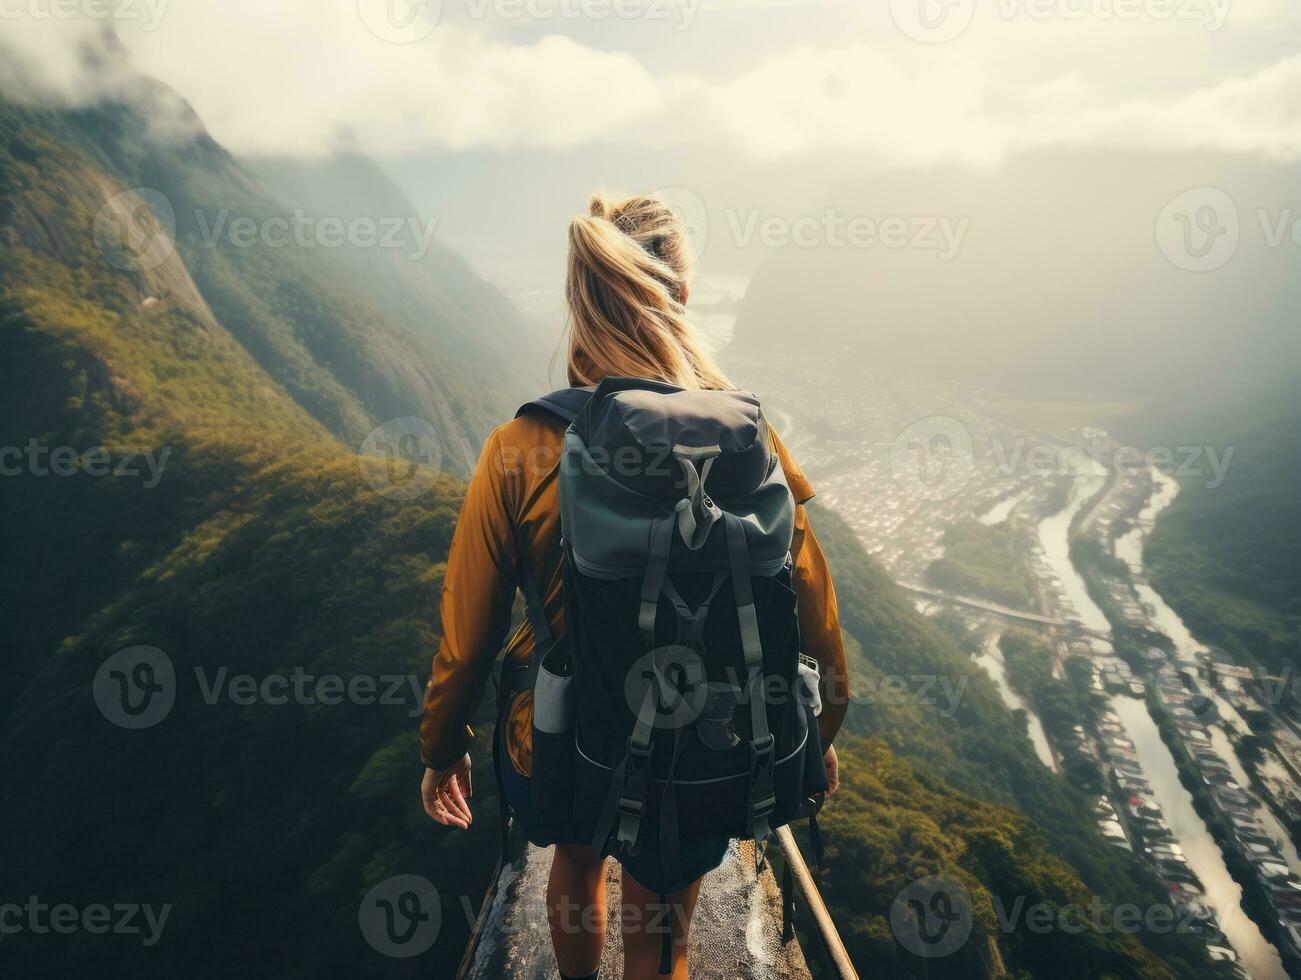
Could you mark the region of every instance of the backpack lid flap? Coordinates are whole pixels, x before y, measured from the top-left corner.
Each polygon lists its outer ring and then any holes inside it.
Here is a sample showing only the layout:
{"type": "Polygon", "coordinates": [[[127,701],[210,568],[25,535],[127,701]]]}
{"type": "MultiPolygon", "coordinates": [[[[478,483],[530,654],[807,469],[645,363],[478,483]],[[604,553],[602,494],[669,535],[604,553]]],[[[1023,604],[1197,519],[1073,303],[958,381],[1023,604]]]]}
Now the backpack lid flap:
{"type": "Polygon", "coordinates": [[[714,459],[706,492],[719,496],[736,496],[751,492],[765,481],[771,468],[772,454],[766,423],[755,395],[738,390],[687,390],[657,382],[609,378],[600,385],[572,428],[612,480],[649,497],[676,500],[689,490],[688,481],[676,459],[697,466],[714,459]]]}
{"type": "Polygon", "coordinates": [[[620,392],[611,399],[619,421],[633,440],[645,450],[669,450],[681,455],[699,456],[709,451],[721,454],[743,452],[753,449],[761,428],[759,404],[753,395],[738,391],[683,391],[667,394],[642,390],[620,392]]]}

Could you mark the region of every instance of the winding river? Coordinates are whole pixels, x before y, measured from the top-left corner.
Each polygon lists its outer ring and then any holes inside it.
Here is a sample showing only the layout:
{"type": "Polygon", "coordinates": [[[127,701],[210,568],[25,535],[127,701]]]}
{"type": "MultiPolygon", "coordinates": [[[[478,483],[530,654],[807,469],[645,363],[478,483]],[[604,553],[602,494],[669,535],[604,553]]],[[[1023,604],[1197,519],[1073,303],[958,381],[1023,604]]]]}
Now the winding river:
{"type": "MultiPolygon", "coordinates": [[[[1193,808],[1192,797],[1180,782],[1175,762],[1143,702],[1119,695],[1111,701],[1137,751],[1142,768],[1189,863],[1205,886],[1207,902],[1214,908],[1221,927],[1244,967],[1256,980],[1281,980],[1287,976],[1276,949],[1241,907],[1242,889],[1229,873],[1219,846],[1193,808]]],[[[1191,665],[1205,647],[1196,640],[1180,617],[1144,579],[1143,548],[1146,537],[1159,514],[1174,501],[1179,489],[1177,481],[1154,467],[1151,471],[1153,493],[1138,516],[1136,526],[1115,541],[1115,555],[1127,563],[1135,574],[1134,586],[1154,628],[1170,639],[1178,660],[1191,665]]],[[[1233,746],[1220,724],[1208,725],[1213,747],[1243,787],[1251,786],[1233,746]]],[[[1296,869],[1297,852],[1285,831],[1266,806],[1256,811],[1270,834],[1278,839],[1289,862],[1296,869]]],[[[1225,726],[1233,726],[1238,715],[1222,698],[1214,698],[1225,726]]]]}
{"type": "MultiPolygon", "coordinates": [[[[1153,495],[1139,515],[1139,524],[1118,539],[1115,546],[1115,554],[1141,574],[1145,539],[1159,513],[1173,502],[1178,493],[1178,482],[1154,467],[1151,472],[1154,483],[1153,495]]],[[[1180,617],[1146,581],[1135,581],[1136,591],[1149,610],[1153,626],[1171,640],[1180,661],[1196,663],[1196,654],[1206,649],[1192,635],[1180,617]]],[[[1229,767],[1238,783],[1250,791],[1252,784],[1229,734],[1245,734],[1250,730],[1235,708],[1221,696],[1212,693],[1211,698],[1218,712],[1218,723],[1207,726],[1213,746],[1229,767]]],[[[1270,807],[1262,805],[1256,813],[1268,832],[1278,843],[1291,870],[1301,873],[1301,858],[1289,834],[1270,807]]]]}
{"type": "MultiPolygon", "coordinates": [[[[1143,548],[1146,537],[1160,512],[1170,505],[1178,494],[1178,482],[1156,468],[1152,468],[1153,494],[1139,515],[1137,525],[1117,539],[1115,545],[1115,556],[1126,562],[1139,575],[1143,575],[1143,548]]],[[[1135,589],[1142,603],[1147,606],[1152,625],[1172,641],[1178,660],[1194,664],[1197,653],[1206,650],[1192,635],[1180,617],[1143,578],[1134,581],[1135,589]]]]}
{"type": "Polygon", "coordinates": [[[1241,907],[1242,890],[1229,872],[1219,847],[1194,808],[1191,795],[1181,784],[1173,755],[1164,742],[1143,701],[1122,695],[1112,698],[1111,705],[1120,719],[1136,749],[1141,766],[1158,803],[1190,866],[1204,884],[1207,902],[1215,911],[1220,927],[1245,968],[1255,980],[1286,980],[1287,975],[1276,950],[1265,938],[1256,924],[1241,907]]]}
{"type": "Polygon", "coordinates": [[[1021,698],[1009,684],[1001,651],[998,645],[1002,633],[994,631],[985,641],[980,652],[972,659],[990,674],[1006,706],[1011,710],[1023,710],[1027,718],[1029,736],[1040,761],[1054,772],[1059,771],[1040,718],[1033,708],[1021,698]]]}
{"type": "Polygon", "coordinates": [[[1014,492],[997,502],[976,519],[981,523],[987,526],[994,526],[1004,523],[1008,518],[1014,509],[1032,493],[1033,488],[1027,488],[1019,492],[1014,492]]]}
{"type": "MultiPolygon", "coordinates": [[[[1042,519],[1038,526],[1038,534],[1046,560],[1061,583],[1067,601],[1071,608],[1067,614],[1083,623],[1089,629],[1107,636],[1111,635],[1111,624],[1089,595],[1087,586],[1070,559],[1069,546],[1071,525],[1076,515],[1103,487],[1107,479],[1105,468],[1095,460],[1082,458],[1078,461],[1068,501],[1063,509],[1042,519]]],[[[1095,637],[1090,643],[1097,652],[1112,652],[1111,644],[1095,637]]]]}

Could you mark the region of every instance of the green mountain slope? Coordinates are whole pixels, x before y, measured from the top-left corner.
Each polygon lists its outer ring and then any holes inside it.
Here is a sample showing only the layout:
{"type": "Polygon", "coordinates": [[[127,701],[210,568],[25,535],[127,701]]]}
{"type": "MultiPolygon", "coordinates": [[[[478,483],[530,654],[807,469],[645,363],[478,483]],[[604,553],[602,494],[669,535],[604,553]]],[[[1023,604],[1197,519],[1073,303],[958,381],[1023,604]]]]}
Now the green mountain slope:
{"type": "Polygon", "coordinates": [[[1075,978],[1201,976],[1200,967],[1171,957],[1166,964],[1107,922],[1113,906],[1102,905],[1101,927],[1086,926],[1096,902],[1068,863],[1048,853],[1035,826],[1015,809],[988,804],[935,784],[886,748],[882,741],[847,737],[842,751],[845,775],[842,791],[822,822],[829,843],[822,889],[854,961],[873,975],[904,978],[1026,976],[1075,978]],[[915,928],[897,917],[916,884],[936,879],[953,905],[931,908],[936,917],[915,928]],[[949,927],[964,941],[950,950],[936,926],[940,913],[955,916],[949,927]],[[935,932],[934,947],[919,941],[927,927],[935,932]]]}
{"type": "Polygon", "coordinates": [[[492,383],[479,390],[494,417],[512,412],[517,406],[512,399],[520,389],[532,392],[545,384],[543,366],[549,351],[541,339],[533,336],[506,298],[480,279],[461,256],[447,248],[436,238],[437,218],[418,218],[412,201],[371,161],[353,149],[343,149],[326,160],[260,159],[252,162],[253,169],[287,209],[301,209],[305,215],[334,215],[347,222],[369,218],[381,220],[380,240],[393,240],[384,248],[343,247],[338,252],[353,268],[352,282],[417,330],[433,331],[450,352],[496,368],[492,383]],[[429,323],[430,309],[443,313],[438,323],[429,323]]]}
{"type": "MultiPolygon", "coordinates": [[[[129,243],[148,237],[153,218],[174,233],[175,245],[212,314],[286,391],[333,434],[356,447],[377,424],[399,416],[427,419],[441,438],[444,467],[467,474],[487,429],[544,382],[543,354],[504,298],[451,251],[425,236],[426,221],[374,165],[354,154],[336,163],[335,186],[348,185],[349,197],[286,201],[265,186],[256,173],[213,141],[187,103],[160,83],[133,75],[121,52],[107,42],[97,56],[115,79],[114,99],[67,111],[31,110],[0,102],[10,143],[22,144],[24,129],[34,126],[81,150],[96,168],[125,188],[139,189],[153,216],[128,198],[117,220],[129,243]],[[404,219],[406,247],[390,248],[388,219],[404,219]],[[379,225],[367,235],[365,221],[379,225]]],[[[289,180],[309,199],[314,181],[289,180]]],[[[116,255],[113,260],[138,267],[141,258],[116,255]]]]}
{"type": "MultiPolygon", "coordinates": [[[[141,902],[172,906],[163,940],[153,949],[122,937],[23,935],[7,937],[0,955],[6,975],[228,976],[239,962],[260,976],[425,975],[427,966],[380,957],[356,928],[357,907],[367,889],[394,873],[423,873],[440,882],[454,911],[458,895],[480,895],[487,867],[443,854],[443,835],[414,806],[413,714],[436,635],[435,600],[462,487],[445,476],[424,474],[421,495],[403,503],[381,493],[391,476],[381,459],[357,458],[218,320],[178,251],[147,271],[125,271],[105,260],[91,235],[96,213],[123,186],[72,145],[10,106],[0,129],[0,444],[25,450],[5,458],[0,588],[11,611],[2,693],[4,890],[77,905],[141,902]],[[93,681],[108,656],[138,644],[161,649],[175,673],[174,707],[163,721],[142,731],[118,727],[98,705],[93,681]],[[303,678],[307,695],[245,703],[235,676],[303,678]],[[334,681],[364,684],[360,694],[332,704],[334,681]],[[95,447],[106,447],[110,472],[100,476],[95,447]]],[[[469,843],[490,854],[492,803],[488,800],[469,843]]],[[[443,930],[448,949],[463,944],[469,925],[451,913],[443,930]]]]}
{"type": "MultiPolygon", "coordinates": [[[[1160,518],[1145,550],[1154,584],[1200,638],[1228,649],[1237,659],[1273,670],[1301,666],[1301,477],[1301,381],[1294,379],[1280,386],[1267,388],[1241,404],[1215,404],[1213,413],[1186,422],[1172,432],[1182,445],[1212,444],[1234,450],[1221,484],[1212,487],[1206,477],[1181,479],[1179,496],[1160,518]]],[[[1149,427],[1152,436],[1170,437],[1172,422],[1149,427]]]]}

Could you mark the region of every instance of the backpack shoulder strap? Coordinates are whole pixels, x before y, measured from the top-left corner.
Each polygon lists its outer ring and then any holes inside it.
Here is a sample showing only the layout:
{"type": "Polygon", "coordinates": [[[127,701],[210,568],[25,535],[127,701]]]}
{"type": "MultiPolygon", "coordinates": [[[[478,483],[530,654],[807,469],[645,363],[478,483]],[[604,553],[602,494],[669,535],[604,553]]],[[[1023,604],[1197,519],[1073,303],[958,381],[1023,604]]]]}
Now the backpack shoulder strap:
{"type": "Polygon", "coordinates": [[[542,411],[556,416],[571,424],[586,405],[595,390],[593,387],[570,387],[557,390],[527,402],[518,409],[516,417],[535,411],[542,411]]]}
{"type": "MultiPolygon", "coordinates": [[[[540,593],[530,571],[527,552],[518,526],[512,525],[517,554],[517,584],[524,595],[527,618],[532,626],[534,635],[534,650],[526,663],[514,665],[515,669],[508,675],[507,667],[503,666],[502,691],[531,688],[540,658],[554,645],[555,638],[551,630],[540,593]]],[[[560,389],[526,403],[519,408],[515,417],[534,412],[545,412],[571,423],[587,403],[594,389],[589,387],[560,389]]]]}

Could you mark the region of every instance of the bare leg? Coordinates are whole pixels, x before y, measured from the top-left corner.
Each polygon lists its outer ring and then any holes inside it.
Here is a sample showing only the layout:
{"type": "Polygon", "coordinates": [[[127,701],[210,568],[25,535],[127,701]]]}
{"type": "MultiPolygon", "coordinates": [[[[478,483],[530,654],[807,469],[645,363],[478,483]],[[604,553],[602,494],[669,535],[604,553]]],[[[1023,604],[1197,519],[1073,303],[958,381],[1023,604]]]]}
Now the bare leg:
{"type": "Polygon", "coordinates": [[[672,929],[671,980],[688,980],[687,957],[690,921],[699,894],[701,879],[696,880],[682,890],[667,896],[667,910],[661,902],[660,896],[645,889],[625,872],[622,881],[625,922],[623,931],[625,964],[624,980],[660,980],[659,970],[662,950],[662,930],[667,927],[672,929]]]}
{"type": "Polygon", "coordinates": [[[600,857],[589,847],[578,845],[556,845],[547,891],[547,905],[549,924],[558,967],[561,974],[570,977],[587,977],[599,968],[606,930],[607,911],[605,883],[605,859],[600,857]]]}

